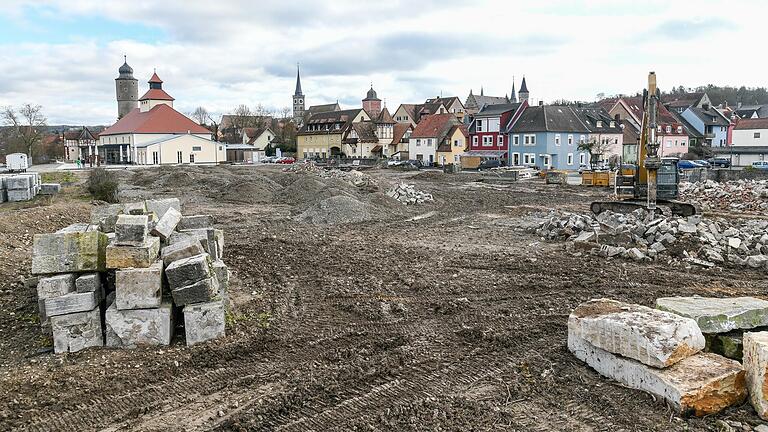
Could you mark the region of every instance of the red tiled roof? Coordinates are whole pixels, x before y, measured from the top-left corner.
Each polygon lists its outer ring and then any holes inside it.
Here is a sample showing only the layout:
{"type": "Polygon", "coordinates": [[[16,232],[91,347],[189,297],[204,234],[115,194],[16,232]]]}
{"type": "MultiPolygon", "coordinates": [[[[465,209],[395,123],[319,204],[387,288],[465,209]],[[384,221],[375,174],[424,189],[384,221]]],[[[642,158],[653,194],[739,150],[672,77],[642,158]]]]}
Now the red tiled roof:
{"type": "Polygon", "coordinates": [[[407,131],[409,129],[412,127],[410,123],[395,123],[393,130],[393,138],[391,144],[398,144],[401,140],[407,131]]]}
{"type": "Polygon", "coordinates": [[[759,118],[755,119],[743,119],[739,120],[734,129],[738,130],[761,129],[768,129],[768,118],[759,118]]]}
{"type": "Polygon", "coordinates": [[[99,135],[101,136],[132,133],[184,134],[182,133],[205,134],[210,134],[210,131],[204,127],[199,125],[192,120],[165,104],[158,104],[150,110],[146,112],[141,112],[139,108],[135,108],[113,125],[108,128],[99,135]]]}
{"type": "Polygon", "coordinates": [[[454,114],[448,113],[442,114],[435,114],[424,116],[411,135],[412,138],[432,138],[437,137],[449,121],[456,118],[454,114]]]}
{"type": "Polygon", "coordinates": [[[163,83],[163,82],[158,76],[155,72],[148,82],[151,83],[163,83]]]}
{"type": "Polygon", "coordinates": [[[150,89],[138,100],[149,100],[147,99],[156,100],[166,100],[173,101],[174,99],[167,93],[161,89],[150,89]]]}

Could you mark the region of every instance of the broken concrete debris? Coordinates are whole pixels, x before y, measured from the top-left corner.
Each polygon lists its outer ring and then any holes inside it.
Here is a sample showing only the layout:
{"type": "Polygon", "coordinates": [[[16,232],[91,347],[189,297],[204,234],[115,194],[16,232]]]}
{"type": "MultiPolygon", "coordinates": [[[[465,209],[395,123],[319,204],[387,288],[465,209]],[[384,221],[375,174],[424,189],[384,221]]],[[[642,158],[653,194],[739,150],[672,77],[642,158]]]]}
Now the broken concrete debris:
{"type": "Polygon", "coordinates": [[[94,207],[88,224],[74,224],[55,233],[35,236],[32,261],[33,274],[42,275],[37,282],[38,301],[41,323],[50,322],[56,353],[71,352],[94,346],[131,347],[142,345],[168,345],[172,342],[176,312],[188,315],[184,327],[190,345],[224,336],[229,271],[221,259],[224,248],[223,232],[213,227],[213,218],[207,215],[193,216],[186,227],[194,226],[186,234],[178,231],[182,217],[178,198],[94,207]]]}
{"type": "Polygon", "coordinates": [[[604,299],[588,301],[576,308],[568,318],[568,348],[576,357],[585,362],[603,376],[616,380],[631,388],[642,390],[663,398],[675,406],[679,413],[702,416],[716,413],[729,406],[740,403],[747,395],[745,372],[740,363],[716,354],[699,352],[704,346],[704,338],[693,320],[638,305],[632,305],[604,299]]]}
{"type": "Polygon", "coordinates": [[[407,205],[418,204],[435,201],[432,195],[428,193],[416,190],[414,185],[410,185],[402,183],[387,191],[387,195],[407,205]]]}
{"type": "Polygon", "coordinates": [[[679,187],[681,200],[695,204],[704,211],[722,210],[748,212],[763,211],[768,210],[768,180],[743,180],[723,182],[708,181],[691,183],[687,182],[680,183],[679,187]]]}
{"type": "Polygon", "coordinates": [[[358,188],[366,188],[374,190],[378,190],[378,181],[369,175],[357,170],[345,171],[337,169],[325,169],[318,167],[313,161],[300,164],[293,164],[283,169],[284,172],[298,173],[315,175],[322,178],[336,179],[347,182],[358,188]]]}

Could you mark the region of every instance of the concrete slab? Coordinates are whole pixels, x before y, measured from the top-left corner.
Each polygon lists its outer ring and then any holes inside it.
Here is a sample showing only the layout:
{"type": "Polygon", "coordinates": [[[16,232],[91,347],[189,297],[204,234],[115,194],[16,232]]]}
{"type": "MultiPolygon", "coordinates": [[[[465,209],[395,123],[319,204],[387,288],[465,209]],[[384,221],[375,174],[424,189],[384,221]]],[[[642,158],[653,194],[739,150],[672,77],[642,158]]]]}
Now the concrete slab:
{"type": "Polygon", "coordinates": [[[173,233],[182,217],[181,213],[171,206],[159,220],[152,230],[151,234],[165,240],[173,233]]]}
{"type": "Polygon", "coordinates": [[[183,310],[184,324],[187,345],[193,345],[225,336],[225,307],[222,300],[218,300],[210,302],[186,305],[183,310]]]}
{"type": "Polygon", "coordinates": [[[163,266],[161,261],[157,261],[148,268],[137,268],[116,270],[115,275],[115,304],[118,310],[154,308],[160,307],[162,298],[162,284],[163,266]]]}
{"type": "Polygon", "coordinates": [[[106,345],[112,347],[133,347],[141,345],[170,345],[173,333],[172,306],[170,302],[165,302],[158,308],[150,309],[118,310],[114,302],[107,309],[105,315],[105,323],[106,345]]]}
{"type": "Polygon", "coordinates": [[[607,299],[597,299],[583,303],[570,314],[568,322],[568,332],[583,339],[594,346],[615,354],[634,359],[644,364],[659,368],[667,367],[704,349],[705,339],[694,320],[670,313],[638,305],[624,303],[607,299]]]}
{"type": "Polygon", "coordinates": [[[86,232],[41,234],[34,236],[33,246],[32,269],[32,274],[48,274],[78,272],[100,272],[106,270],[106,257],[107,237],[104,233],[97,231],[90,231],[86,232]]]}
{"type": "Polygon", "coordinates": [[[657,309],[668,311],[686,317],[694,319],[703,333],[724,333],[736,329],[750,329],[768,325],[768,301],[751,297],[715,298],[693,296],[695,297],[678,297],[658,298],[656,304],[657,309]]]}
{"type": "Polygon", "coordinates": [[[122,246],[111,244],[106,247],[106,267],[110,269],[135,268],[145,268],[149,267],[157,260],[160,247],[160,239],[156,237],[148,237],[144,245],[140,246],[122,246]]]}
{"type": "Polygon", "coordinates": [[[75,286],[76,274],[62,274],[44,278],[40,278],[37,284],[37,290],[38,298],[41,299],[53,298],[75,292],[75,286]]]}
{"type": "Polygon", "coordinates": [[[90,311],[58,316],[50,317],[51,326],[53,335],[55,353],[76,352],[89,347],[96,347],[103,346],[104,342],[99,307],[90,311]]]}
{"type": "Polygon", "coordinates": [[[591,345],[579,337],[568,333],[568,348],[576,357],[585,362],[601,375],[620,382],[628,387],[648,392],[664,399],[674,406],[678,413],[700,416],[715,414],[728,407],[743,402],[747,396],[745,373],[740,363],[711,353],[701,353],[688,357],[665,369],[653,368],[631,359],[618,356],[591,345]]]}

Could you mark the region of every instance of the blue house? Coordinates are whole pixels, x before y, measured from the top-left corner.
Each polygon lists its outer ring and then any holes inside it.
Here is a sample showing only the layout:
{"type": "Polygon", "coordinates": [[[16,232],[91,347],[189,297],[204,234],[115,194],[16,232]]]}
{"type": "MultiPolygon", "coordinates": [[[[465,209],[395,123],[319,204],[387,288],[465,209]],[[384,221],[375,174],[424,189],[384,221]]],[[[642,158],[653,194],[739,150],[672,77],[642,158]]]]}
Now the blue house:
{"type": "Polygon", "coordinates": [[[703,143],[711,147],[726,147],[728,140],[728,130],[731,122],[717,110],[706,105],[700,108],[695,106],[691,106],[681,113],[682,117],[696,129],[696,131],[703,135],[703,143]]]}
{"type": "Polygon", "coordinates": [[[579,143],[589,140],[590,131],[570,106],[544,106],[540,105],[526,108],[517,120],[508,126],[507,131],[509,138],[509,160],[511,165],[536,166],[542,169],[575,170],[579,169],[580,164],[586,164],[589,160],[589,153],[578,150],[579,143]]]}

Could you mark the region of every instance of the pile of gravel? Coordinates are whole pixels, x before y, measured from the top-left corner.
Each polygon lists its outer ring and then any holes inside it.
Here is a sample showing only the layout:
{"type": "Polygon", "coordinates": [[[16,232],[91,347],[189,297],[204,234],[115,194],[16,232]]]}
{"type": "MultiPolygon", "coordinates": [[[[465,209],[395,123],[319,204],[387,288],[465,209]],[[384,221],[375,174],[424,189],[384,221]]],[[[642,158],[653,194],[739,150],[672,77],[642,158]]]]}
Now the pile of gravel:
{"type": "Polygon", "coordinates": [[[296,217],[297,221],[319,225],[326,224],[332,225],[339,224],[363,222],[369,220],[378,219],[378,212],[376,208],[368,204],[362,202],[352,197],[344,195],[338,195],[322,200],[296,217]]]}

